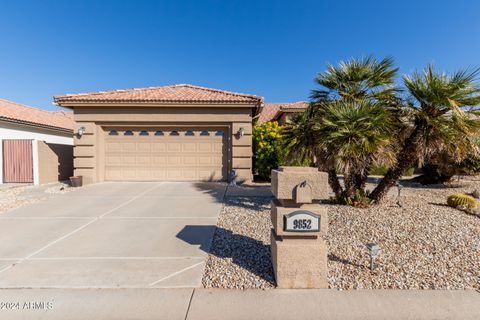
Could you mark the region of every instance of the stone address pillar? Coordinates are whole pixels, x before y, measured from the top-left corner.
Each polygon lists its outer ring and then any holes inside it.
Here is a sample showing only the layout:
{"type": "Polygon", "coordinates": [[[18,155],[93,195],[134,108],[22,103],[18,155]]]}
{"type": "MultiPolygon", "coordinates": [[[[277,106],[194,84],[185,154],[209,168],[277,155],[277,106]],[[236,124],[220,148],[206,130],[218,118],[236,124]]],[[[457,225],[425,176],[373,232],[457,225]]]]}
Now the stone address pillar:
{"type": "Polygon", "coordinates": [[[327,174],[315,168],[303,167],[281,167],[277,170],[272,170],[272,191],[275,198],[271,204],[271,218],[273,226],[271,237],[271,253],[275,277],[278,288],[328,288],[327,273],[327,248],[324,238],[327,234],[328,220],[326,208],[320,204],[318,200],[328,198],[328,189],[327,174]]]}

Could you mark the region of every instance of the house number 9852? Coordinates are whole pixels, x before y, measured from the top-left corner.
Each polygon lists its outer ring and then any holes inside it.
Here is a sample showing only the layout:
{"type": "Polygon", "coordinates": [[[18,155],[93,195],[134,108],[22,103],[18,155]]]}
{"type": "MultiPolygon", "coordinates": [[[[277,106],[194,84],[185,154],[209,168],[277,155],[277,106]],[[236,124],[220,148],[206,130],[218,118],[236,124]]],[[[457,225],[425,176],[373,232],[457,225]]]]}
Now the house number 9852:
{"type": "Polygon", "coordinates": [[[296,219],[294,220],[293,221],[293,225],[294,229],[299,230],[310,230],[311,228],[311,220],[307,219],[296,219]]]}

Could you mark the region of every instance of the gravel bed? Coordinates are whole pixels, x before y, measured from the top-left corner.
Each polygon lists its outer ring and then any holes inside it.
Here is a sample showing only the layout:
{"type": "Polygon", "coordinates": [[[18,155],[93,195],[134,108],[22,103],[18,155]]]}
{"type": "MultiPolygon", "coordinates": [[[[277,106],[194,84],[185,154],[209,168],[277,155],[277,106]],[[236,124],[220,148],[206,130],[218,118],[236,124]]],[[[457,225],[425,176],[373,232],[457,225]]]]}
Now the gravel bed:
{"type": "Polygon", "coordinates": [[[210,253],[206,265],[204,276],[202,282],[204,287],[213,288],[246,289],[250,288],[265,289],[274,287],[274,280],[270,252],[270,231],[272,227],[270,220],[270,198],[252,197],[228,197],[220,214],[210,253]]]}
{"type": "MultiPolygon", "coordinates": [[[[455,192],[471,192],[475,189],[480,189],[480,180],[476,178],[466,178],[446,186],[423,187],[413,184],[404,186],[399,206],[397,197],[390,196],[382,204],[365,209],[326,204],[329,214],[329,228],[327,240],[329,251],[329,283],[331,288],[343,289],[480,289],[480,218],[446,206],[446,197],[455,192]],[[369,259],[366,244],[372,242],[377,243],[382,249],[374,272],[369,271],[369,259]]],[[[269,198],[233,198],[228,198],[219,218],[218,227],[207,263],[202,285],[210,287],[244,289],[251,288],[269,289],[274,287],[269,248],[269,234],[271,226],[269,210],[269,198]]]]}
{"type": "Polygon", "coordinates": [[[69,186],[71,185],[67,182],[60,182],[57,184],[52,185],[54,186],[48,187],[45,191],[46,193],[53,194],[64,194],[73,191],[78,190],[84,187],[76,187],[76,188],[69,186]]]}
{"type": "Polygon", "coordinates": [[[48,198],[53,194],[63,194],[77,189],[79,188],[73,188],[67,183],[61,182],[50,185],[38,186],[1,187],[0,192],[0,214],[19,207],[37,202],[48,198]]]}
{"type": "Polygon", "coordinates": [[[22,195],[28,187],[13,187],[11,188],[4,188],[0,189],[0,214],[21,206],[25,205],[39,201],[39,199],[26,197],[22,195]]]}

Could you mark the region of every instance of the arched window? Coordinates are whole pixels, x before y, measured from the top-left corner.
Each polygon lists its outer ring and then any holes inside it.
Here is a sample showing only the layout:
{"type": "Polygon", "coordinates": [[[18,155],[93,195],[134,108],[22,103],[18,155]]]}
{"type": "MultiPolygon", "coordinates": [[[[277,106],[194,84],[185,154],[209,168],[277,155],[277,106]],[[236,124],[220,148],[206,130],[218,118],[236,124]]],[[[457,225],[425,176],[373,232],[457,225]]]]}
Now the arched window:
{"type": "Polygon", "coordinates": [[[215,136],[223,136],[224,134],[225,133],[221,130],[218,130],[215,134],[215,136]]]}
{"type": "Polygon", "coordinates": [[[203,130],[202,132],[201,130],[200,136],[209,136],[210,134],[207,130],[203,130]]]}
{"type": "Polygon", "coordinates": [[[117,130],[110,130],[109,135],[112,136],[117,136],[118,134],[117,130]]]}
{"type": "Polygon", "coordinates": [[[139,135],[142,136],[148,136],[149,135],[148,131],[144,130],[140,131],[139,135]]]}
{"type": "Polygon", "coordinates": [[[127,130],[124,132],[124,136],[133,136],[134,135],[132,131],[131,130],[127,130]]]}
{"type": "Polygon", "coordinates": [[[185,136],[194,136],[195,135],[193,131],[192,130],[188,130],[185,132],[185,136]]]}
{"type": "Polygon", "coordinates": [[[174,131],[176,130],[170,132],[170,136],[179,136],[179,135],[178,131],[174,131]]]}
{"type": "Polygon", "coordinates": [[[164,136],[164,132],[160,130],[155,132],[155,136],[164,136]]]}

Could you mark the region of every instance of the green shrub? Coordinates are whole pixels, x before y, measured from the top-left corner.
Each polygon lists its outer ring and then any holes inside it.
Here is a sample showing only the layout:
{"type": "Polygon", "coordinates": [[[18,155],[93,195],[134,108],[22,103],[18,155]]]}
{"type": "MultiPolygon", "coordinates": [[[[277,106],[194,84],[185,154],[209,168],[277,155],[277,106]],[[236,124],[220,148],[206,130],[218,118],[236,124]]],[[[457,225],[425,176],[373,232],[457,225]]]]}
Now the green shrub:
{"type": "Polygon", "coordinates": [[[470,155],[454,167],[457,169],[457,173],[469,175],[479,175],[480,173],[480,158],[475,156],[470,155]]]}
{"type": "MultiPolygon", "coordinates": [[[[389,168],[387,166],[383,166],[379,165],[380,166],[374,166],[370,169],[369,174],[369,175],[373,175],[384,176],[387,172],[389,168]]],[[[405,172],[404,176],[412,176],[414,172],[414,168],[412,167],[405,172]]]]}
{"type": "Polygon", "coordinates": [[[337,197],[331,197],[330,200],[333,204],[337,204],[346,205],[363,208],[369,207],[371,204],[371,200],[369,197],[369,192],[368,190],[366,191],[362,189],[357,189],[354,196],[353,197],[349,197],[343,194],[341,196],[337,197]]]}
{"type": "Polygon", "coordinates": [[[277,122],[268,122],[254,126],[253,131],[253,160],[254,174],[263,179],[269,179],[270,177],[271,170],[278,168],[282,156],[280,155],[281,151],[279,146],[280,134],[280,127],[277,122]]]}
{"type": "Polygon", "coordinates": [[[388,170],[388,167],[386,166],[374,166],[370,169],[369,174],[369,175],[384,176],[388,170]]]}
{"type": "Polygon", "coordinates": [[[471,209],[473,209],[477,207],[477,200],[472,197],[462,193],[457,193],[450,195],[447,199],[447,204],[450,206],[455,208],[459,206],[465,206],[471,209]]]}

